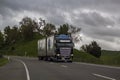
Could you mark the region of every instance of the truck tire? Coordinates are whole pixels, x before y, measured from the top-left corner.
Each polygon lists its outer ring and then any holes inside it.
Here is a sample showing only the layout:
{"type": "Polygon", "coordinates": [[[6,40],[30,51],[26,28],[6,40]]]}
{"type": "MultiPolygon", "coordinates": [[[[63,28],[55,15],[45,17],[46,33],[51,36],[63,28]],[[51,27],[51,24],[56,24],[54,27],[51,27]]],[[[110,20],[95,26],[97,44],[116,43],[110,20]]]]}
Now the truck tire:
{"type": "Polygon", "coordinates": [[[41,60],[43,60],[43,57],[41,57],[41,60]]]}
{"type": "Polygon", "coordinates": [[[44,57],[40,56],[39,55],[38,60],[43,60],[43,58],[44,57]]]}
{"type": "Polygon", "coordinates": [[[41,60],[41,57],[39,55],[38,60],[41,60]]]}

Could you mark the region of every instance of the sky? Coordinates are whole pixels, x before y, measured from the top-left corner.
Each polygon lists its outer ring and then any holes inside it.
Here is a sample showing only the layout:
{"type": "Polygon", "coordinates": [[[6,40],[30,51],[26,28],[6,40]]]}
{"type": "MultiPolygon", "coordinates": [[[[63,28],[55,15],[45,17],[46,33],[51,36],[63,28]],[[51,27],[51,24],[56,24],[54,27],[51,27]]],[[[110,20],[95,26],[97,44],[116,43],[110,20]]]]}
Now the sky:
{"type": "Polygon", "coordinates": [[[94,40],[95,41],[99,42],[97,43],[103,48],[101,49],[112,50],[120,50],[120,0],[0,0],[0,30],[3,30],[6,26],[11,25],[9,26],[18,25],[22,18],[27,16],[32,18],[35,19],[42,18],[46,20],[46,21],[54,24],[57,26],[66,23],[70,24],[74,26],[79,27],[82,29],[79,35],[82,37],[82,41],[79,41],[76,45],[77,49],[78,47],[79,49],[80,45],[87,44],[94,40]]]}

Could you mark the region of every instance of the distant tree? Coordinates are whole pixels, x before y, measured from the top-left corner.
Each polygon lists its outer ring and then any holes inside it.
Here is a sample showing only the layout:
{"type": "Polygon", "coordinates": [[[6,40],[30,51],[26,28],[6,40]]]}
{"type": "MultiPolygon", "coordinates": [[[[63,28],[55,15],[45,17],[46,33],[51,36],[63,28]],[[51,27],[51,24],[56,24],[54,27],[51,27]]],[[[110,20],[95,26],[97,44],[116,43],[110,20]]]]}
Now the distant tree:
{"type": "Polygon", "coordinates": [[[41,34],[45,33],[42,31],[44,30],[40,28],[46,25],[45,19],[44,21],[42,18],[39,18],[39,23],[36,22],[36,30],[41,34]]]}
{"type": "Polygon", "coordinates": [[[5,44],[10,44],[11,40],[10,35],[11,30],[10,26],[8,26],[4,28],[5,41],[5,44]]]}
{"type": "Polygon", "coordinates": [[[63,24],[62,26],[61,24],[59,29],[58,27],[58,34],[65,34],[72,33],[76,33],[82,30],[81,29],[81,28],[76,27],[72,25],[67,24],[63,24]]]}
{"type": "Polygon", "coordinates": [[[11,34],[12,38],[13,43],[19,40],[21,37],[19,29],[17,26],[14,26],[11,30],[11,31],[12,36],[11,34]]]}
{"type": "Polygon", "coordinates": [[[43,34],[48,36],[53,35],[56,28],[55,25],[51,24],[52,23],[47,23],[43,29],[43,34]]]}
{"type": "Polygon", "coordinates": [[[2,32],[0,30],[0,49],[3,47],[4,43],[4,38],[2,32]]]}
{"type": "Polygon", "coordinates": [[[70,27],[69,30],[71,33],[75,33],[81,31],[81,28],[73,26],[73,25],[68,26],[70,27]]]}
{"type": "Polygon", "coordinates": [[[28,17],[24,17],[20,23],[21,27],[20,25],[20,30],[23,40],[29,40],[33,39],[33,35],[36,25],[35,21],[28,17]]]}
{"type": "Polygon", "coordinates": [[[87,52],[86,45],[82,45],[81,47],[82,51],[87,52]]]}
{"type": "Polygon", "coordinates": [[[98,58],[101,56],[101,48],[97,43],[96,41],[92,41],[89,45],[85,45],[81,46],[82,50],[88,53],[89,53],[94,56],[98,58]]]}
{"type": "Polygon", "coordinates": [[[20,35],[19,32],[20,34],[18,27],[17,26],[13,26],[11,29],[10,26],[8,26],[4,29],[5,39],[6,44],[10,44],[14,43],[20,39],[20,35]]]}
{"type": "Polygon", "coordinates": [[[90,44],[92,45],[92,50],[91,48],[90,54],[94,55],[94,56],[99,58],[101,55],[101,47],[96,43],[98,42],[94,41],[90,44]]]}
{"type": "Polygon", "coordinates": [[[69,30],[69,25],[68,24],[64,24],[59,27],[61,28],[58,28],[58,34],[67,34],[69,30]]]}

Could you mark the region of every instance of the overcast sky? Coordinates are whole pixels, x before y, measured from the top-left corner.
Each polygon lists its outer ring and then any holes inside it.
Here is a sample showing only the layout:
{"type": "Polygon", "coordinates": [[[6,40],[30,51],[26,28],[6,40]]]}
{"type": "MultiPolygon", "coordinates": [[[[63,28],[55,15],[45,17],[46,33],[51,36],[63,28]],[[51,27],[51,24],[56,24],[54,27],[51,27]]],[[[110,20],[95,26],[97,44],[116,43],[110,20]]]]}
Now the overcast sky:
{"type": "Polygon", "coordinates": [[[81,34],[80,34],[82,37],[82,42],[79,42],[79,45],[77,45],[77,47],[80,45],[89,43],[93,40],[97,41],[102,48],[102,49],[119,50],[120,50],[120,0],[0,0],[0,30],[3,30],[5,26],[10,25],[14,25],[18,24],[23,17],[27,16],[33,18],[39,18],[41,17],[49,22],[50,22],[56,25],[60,25],[66,23],[68,23],[78,27],[81,27],[82,29],[81,34]]]}

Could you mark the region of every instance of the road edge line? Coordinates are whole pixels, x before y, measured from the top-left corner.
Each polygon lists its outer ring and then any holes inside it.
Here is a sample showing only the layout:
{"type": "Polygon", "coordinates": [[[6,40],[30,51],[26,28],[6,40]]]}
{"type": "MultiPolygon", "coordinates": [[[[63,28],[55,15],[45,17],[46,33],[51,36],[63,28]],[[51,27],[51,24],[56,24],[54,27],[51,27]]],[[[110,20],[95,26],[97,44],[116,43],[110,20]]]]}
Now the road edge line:
{"type": "Polygon", "coordinates": [[[110,80],[116,80],[116,79],[109,77],[98,74],[94,73],[92,73],[93,75],[99,77],[110,80]]]}
{"type": "Polygon", "coordinates": [[[9,56],[7,57],[8,61],[10,61],[10,57],[9,56]]]}
{"type": "Polygon", "coordinates": [[[62,65],[60,66],[66,68],[69,67],[65,65],[62,65]]]}
{"type": "Polygon", "coordinates": [[[24,64],[26,63],[21,60],[17,60],[19,61],[24,65],[27,77],[27,80],[30,80],[29,70],[28,69],[26,64],[24,64]]]}
{"type": "Polygon", "coordinates": [[[107,65],[97,64],[88,63],[78,62],[73,62],[76,64],[80,64],[87,65],[100,67],[111,68],[116,69],[120,69],[120,67],[107,65]]]}

